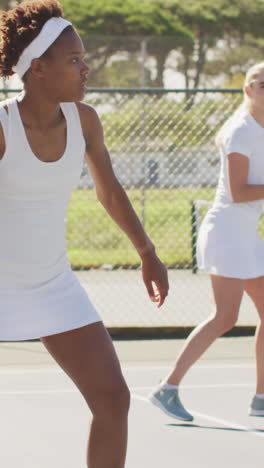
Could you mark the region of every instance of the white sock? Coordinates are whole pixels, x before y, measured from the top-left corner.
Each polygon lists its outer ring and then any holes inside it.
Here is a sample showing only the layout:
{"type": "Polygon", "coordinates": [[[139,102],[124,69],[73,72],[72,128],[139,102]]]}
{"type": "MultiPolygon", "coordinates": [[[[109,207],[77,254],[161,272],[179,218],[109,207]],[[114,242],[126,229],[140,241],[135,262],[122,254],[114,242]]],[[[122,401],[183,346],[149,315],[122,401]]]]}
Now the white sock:
{"type": "Polygon", "coordinates": [[[177,389],[178,387],[178,386],[171,384],[170,384],[166,382],[162,382],[161,384],[161,388],[166,389],[177,389]]]}
{"type": "Polygon", "coordinates": [[[264,399],[264,393],[258,394],[257,392],[256,397],[257,397],[261,399],[264,399]]]}

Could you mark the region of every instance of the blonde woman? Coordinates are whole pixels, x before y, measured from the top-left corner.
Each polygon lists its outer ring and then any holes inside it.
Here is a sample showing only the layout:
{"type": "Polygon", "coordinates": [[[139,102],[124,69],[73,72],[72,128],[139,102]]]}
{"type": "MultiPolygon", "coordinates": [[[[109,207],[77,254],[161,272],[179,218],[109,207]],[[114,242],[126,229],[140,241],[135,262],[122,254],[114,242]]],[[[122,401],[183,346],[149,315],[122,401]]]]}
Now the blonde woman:
{"type": "Polygon", "coordinates": [[[188,370],[215,340],[234,326],[237,320],[241,301],[244,291],[250,296],[254,303],[258,312],[260,321],[256,331],[256,391],[248,411],[251,416],[264,416],[264,250],[264,244],[258,236],[256,229],[261,212],[264,195],[264,62],[251,67],[245,77],[243,103],[224,125],[217,136],[221,159],[221,169],[215,199],[201,226],[198,237],[197,254],[199,267],[206,270],[210,274],[215,304],[215,312],[191,333],[176,361],[174,369],[160,385],[150,394],[150,400],[168,414],[174,418],[190,421],[194,418],[184,407],[180,401],[178,391],[181,380],[188,370]]]}

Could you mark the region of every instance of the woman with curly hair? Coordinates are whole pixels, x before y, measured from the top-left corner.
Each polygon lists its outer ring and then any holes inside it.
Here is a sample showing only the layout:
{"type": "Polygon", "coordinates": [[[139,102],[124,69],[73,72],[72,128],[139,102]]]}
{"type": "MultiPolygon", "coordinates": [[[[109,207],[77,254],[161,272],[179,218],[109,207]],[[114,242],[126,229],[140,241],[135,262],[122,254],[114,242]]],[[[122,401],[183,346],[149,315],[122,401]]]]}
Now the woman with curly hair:
{"type": "Polygon", "coordinates": [[[93,177],[98,198],[108,213],[133,243],[142,261],[142,274],[150,299],[161,306],[168,292],[168,283],[166,270],[155,253],[155,249],[140,223],[123,189],[115,177],[104,141],[102,127],[96,111],[90,106],[80,102],[84,97],[89,69],[84,62],[85,51],[81,40],[72,25],[64,19],[60,4],[56,0],[26,1],[1,14],[0,68],[2,77],[8,77],[17,72],[25,87],[21,94],[2,103],[0,109],[0,203],[1,219],[0,244],[0,340],[22,340],[39,338],[56,361],[75,383],[89,406],[93,415],[87,453],[88,468],[120,468],[124,466],[127,436],[127,416],[129,405],[129,392],[121,372],[120,365],[110,338],[98,314],[72,271],[66,256],[65,228],[64,219],[70,193],[79,181],[84,155],[93,177]]]}

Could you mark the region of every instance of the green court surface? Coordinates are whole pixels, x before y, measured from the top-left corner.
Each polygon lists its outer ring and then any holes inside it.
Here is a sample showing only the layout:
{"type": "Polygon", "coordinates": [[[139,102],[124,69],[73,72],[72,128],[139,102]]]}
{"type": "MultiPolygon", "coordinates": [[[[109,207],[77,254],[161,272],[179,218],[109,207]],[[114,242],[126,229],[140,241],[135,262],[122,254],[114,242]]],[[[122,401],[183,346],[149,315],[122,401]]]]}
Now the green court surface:
{"type": "MultiPolygon", "coordinates": [[[[123,370],[131,391],[132,399],[129,421],[129,441],[126,468],[162,468],[166,466],[192,468],[219,468],[224,466],[230,468],[263,468],[264,418],[252,418],[247,415],[248,406],[254,392],[255,375],[253,349],[253,338],[220,338],[191,370],[184,380],[181,392],[181,397],[186,407],[195,414],[193,423],[183,423],[167,416],[148,403],[147,396],[153,385],[165,376],[182,344],[182,340],[138,341],[114,341],[123,370]]],[[[71,382],[57,366],[39,341],[24,343],[0,343],[0,387],[1,433],[0,467],[8,468],[43,468],[48,466],[53,468],[85,468],[85,447],[87,431],[87,421],[92,417],[82,398],[71,382]]]]}

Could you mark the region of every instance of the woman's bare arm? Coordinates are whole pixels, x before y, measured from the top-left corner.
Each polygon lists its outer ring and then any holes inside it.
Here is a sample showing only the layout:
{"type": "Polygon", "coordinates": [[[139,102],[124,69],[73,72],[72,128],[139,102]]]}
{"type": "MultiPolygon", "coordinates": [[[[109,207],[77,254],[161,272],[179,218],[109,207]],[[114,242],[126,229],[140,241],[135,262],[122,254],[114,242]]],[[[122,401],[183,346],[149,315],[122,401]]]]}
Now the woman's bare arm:
{"type": "Polygon", "coordinates": [[[264,198],[264,185],[258,185],[248,184],[247,180],[248,180],[249,165],[250,163],[249,159],[245,156],[239,153],[230,153],[228,156],[228,166],[229,184],[232,197],[234,202],[238,203],[259,200],[264,198]]]}
{"type": "Polygon", "coordinates": [[[125,191],[115,176],[107,149],[104,142],[104,138],[102,126],[96,112],[91,107],[87,106],[81,105],[81,116],[84,134],[86,141],[86,159],[95,184],[98,199],[115,222],[123,231],[128,237],[133,244],[141,258],[143,278],[150,297],[157,302],[159,306],[163,303],[168,293],[168,282],[166,269],[159,259],[156,255],[154,246],[144,230],[137,215],[134,210],[129,200],[125,191]],[[158,298],[153,289],[152,281],[155,283],[158,290],[158,298]]]}

